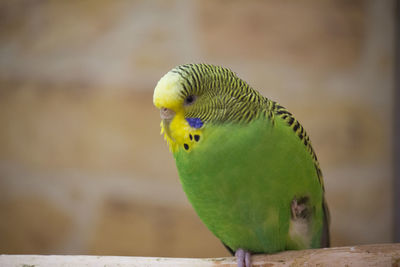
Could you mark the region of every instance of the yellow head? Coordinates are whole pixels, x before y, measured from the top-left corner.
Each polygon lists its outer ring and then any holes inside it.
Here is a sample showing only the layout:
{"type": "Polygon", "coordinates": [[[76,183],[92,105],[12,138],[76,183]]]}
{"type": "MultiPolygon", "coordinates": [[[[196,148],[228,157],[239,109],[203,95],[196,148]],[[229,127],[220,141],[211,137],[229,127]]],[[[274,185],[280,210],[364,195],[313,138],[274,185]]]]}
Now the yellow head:
{"type": "Polygon", "coordinates": [[[178,74],[170,71],[161,78],[157,84],[154,91],[153,100],[154,105],[161,110],[162,108],[166,108],[171,110],[178,111],[182,106],[183,100],[181,96],[182,86],[181,81],[182,77],[178,74]]]}
{"type": "Polygon", "coordinates": [[[193,136],[200,136],[201,130],[190,127],[189,123],[185,120],[185,107],[190,104],[192,95],[186,96],[184,94],[184,90],[182,80],[182,76],[172,70],[163,76],[158,82],[153,95],[153,103],[160,111],[160,116],[162,120],[161,125],[161,133],[164,133],[164,137],[167,141],[172,152],[176,152],[179,147],[183,147],[185,150],[190,151],[194,140],[193,136]]]}

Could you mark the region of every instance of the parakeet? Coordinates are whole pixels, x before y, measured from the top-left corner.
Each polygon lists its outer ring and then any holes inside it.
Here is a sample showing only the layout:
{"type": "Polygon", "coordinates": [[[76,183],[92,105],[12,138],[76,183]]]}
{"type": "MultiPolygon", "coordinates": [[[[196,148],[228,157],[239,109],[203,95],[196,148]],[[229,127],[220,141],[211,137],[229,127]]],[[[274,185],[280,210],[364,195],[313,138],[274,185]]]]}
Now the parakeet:
{"type": "Polygon", "coordinates": [[[329,246],[329,217],[327,205],[324,199],[324,188],[321,170],[308,135],[302,126],[286,108],[263,96],[227,68],[205,64],[187,64],[173,68],[159,80],[155,88],[153,98],[154,105],[160,110],[162,132],[174,157],[182,186],[189,200],[200,218],[213,234],[218,237],[227,248],[238,257],[238,266],[251,266],[250,254],[271,253],[287,250],[325,247],[329,246]]]}

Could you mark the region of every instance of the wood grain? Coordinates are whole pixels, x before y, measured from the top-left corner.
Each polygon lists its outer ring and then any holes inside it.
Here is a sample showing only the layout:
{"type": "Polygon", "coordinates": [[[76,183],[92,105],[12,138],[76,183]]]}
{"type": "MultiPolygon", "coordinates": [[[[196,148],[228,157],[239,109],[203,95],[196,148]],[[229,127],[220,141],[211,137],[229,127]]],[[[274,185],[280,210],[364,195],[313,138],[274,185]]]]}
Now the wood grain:
{"type": "MultiPolygon", "coordinates": [[[[395,244],[386,244],[366,245],[347,247],[342,247],[296,251],[287,251],[270,255],[256,255],[252,257],[253,267],[312,266],[396,266],[400,266],[400,243],[395,244]]],[[[150,267],[157,266],[168,267],[166,266],[187,267],[232,267],[236,266],[236,261],[234,257],[220,258],[208,258],[204,259],[188,258],[168,258],[146,257],[108,256],[86,256],[78,255],[74,256],[54,255],[0,255],[0,266],[7,267],[24,267],[33,266],[37,267],[54,266],[75,266],[79,267],[94,266],[99,266],[140,267],[145,266],[150,267]]]]}

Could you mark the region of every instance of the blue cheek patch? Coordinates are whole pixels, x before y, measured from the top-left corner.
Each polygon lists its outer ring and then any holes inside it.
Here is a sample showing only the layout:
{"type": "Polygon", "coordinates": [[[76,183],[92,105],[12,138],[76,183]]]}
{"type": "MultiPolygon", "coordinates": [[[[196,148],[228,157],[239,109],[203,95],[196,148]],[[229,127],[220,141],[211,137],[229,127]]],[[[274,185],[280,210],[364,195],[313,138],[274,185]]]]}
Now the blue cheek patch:
{"type": "Polygon", "coordinates": [[[186,120],[189,124],[192,127],[197,129],[202,127],[203,125],[203,121],[202,123],[201,119],[197,118],[186,118],[186,120]]]}

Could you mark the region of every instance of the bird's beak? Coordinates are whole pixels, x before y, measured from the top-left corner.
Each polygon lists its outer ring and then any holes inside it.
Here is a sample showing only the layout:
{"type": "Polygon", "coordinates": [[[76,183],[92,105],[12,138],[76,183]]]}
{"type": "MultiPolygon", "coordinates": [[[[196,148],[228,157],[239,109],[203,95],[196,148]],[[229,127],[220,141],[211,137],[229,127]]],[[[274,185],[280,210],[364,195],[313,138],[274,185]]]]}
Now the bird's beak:
{"type": "Polygon", "coordinates": [[[163,127],[165,132],[169,137],[170,139],[174,140],[171,135],[170,128],[170,123],[174,117],[175,116],[175,112],[171,109],[166,108],[162,107],[160,110],[160,116],[163,122],[163,127]]]}
{"type": "Polygon", "coordinates": [[[161,119],[165,121],[165,120],[170,121],[172,120],[175,115],[175,112],[173,110],[163,107],[160,110],[160,115],[161,119]]]}

